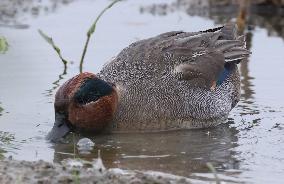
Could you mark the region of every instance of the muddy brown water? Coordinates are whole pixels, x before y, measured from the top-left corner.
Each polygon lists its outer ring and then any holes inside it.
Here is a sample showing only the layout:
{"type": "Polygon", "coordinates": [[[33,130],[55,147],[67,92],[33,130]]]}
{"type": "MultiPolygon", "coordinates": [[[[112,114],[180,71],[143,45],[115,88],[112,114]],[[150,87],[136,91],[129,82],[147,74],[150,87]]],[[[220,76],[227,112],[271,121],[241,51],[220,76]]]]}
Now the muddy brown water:
{"type": "MultiPolygon", "coordinates": [[[[253,11],[248,20],[245,32],[248,38],[248,45],[252,53],[248,61],[240,65],[242,98],[238,105],[231,113],[228,123],[212,129],[145,134],[121,134],[88,136],[97,144],[90,154],[81,154],[72,144],[80,139],[80,135],[69,136],[66,144],[51,144],[45,140],[45,136],[52,127],[54,118],[53,107],[54,95],[58,86],[72,76],[78,74],[79,70],[78,66],[86,31],[100,10],[106,6],[109,1],[78,1],[63,1],[23,1],[19,3],[4,1],[0,9],[0,34],[6,37],[10,46],[8,52],[0,55],[0,154],[6,157],[11,156],[16,159],[23,160],[37,160],[41,159],[52,162],[59,162],[65,158],[71,158],[75,157],[90,160],[97,157],[97,150],[101,149],[103,161],[107,167],[118,167],[126,169],[149,170],[161,171],[193,178],[203,182],[209,181],[214,177],[205,164],[211,162],[217,170],[220,178],[229,183],[284,183],[284,99],[283,95],[284,85],[284,34],[283,16],[275,13],[261,13],[253,11]],[[47,43],[37,34],[37,29],[41,29],[53,37],[58,46],[62,49],[62,54],[74,64],[69,64],[65,75],[64,69],[57,56],[47,43]]],[[[131,43],[137,40],[150,37],[166,31],[177,30],[196,31],[213,27],[223,23],[237,15],[236,7],[226,7],[222,9],[211,9],[210,4],[192,4],[190,0],[170,1],[155,1],[129,0],[116,5],[102,17],[99,23],[95,34],[90,44],[84,66],[84,71],[98,72],[102,66],[122,49],[131,43]]]]}

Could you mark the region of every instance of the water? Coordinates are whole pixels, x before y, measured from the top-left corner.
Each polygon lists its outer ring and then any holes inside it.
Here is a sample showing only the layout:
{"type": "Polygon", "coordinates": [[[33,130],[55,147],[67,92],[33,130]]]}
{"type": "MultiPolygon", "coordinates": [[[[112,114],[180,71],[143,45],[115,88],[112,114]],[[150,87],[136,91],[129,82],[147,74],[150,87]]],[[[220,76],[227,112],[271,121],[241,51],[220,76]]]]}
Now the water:
{"type": "MultiPolygon", "coordinates": [[[[284,31],[284,20],[280,14],[252,10],[245,33],[248,39],[248,46],[252,52],[248,62],[243,63],[240,67],[242,88],[242,95],[240,103],[231,113],[228,123],[215,128],[202,130],[169,132],[150,134],[129,134],[97,135],[88,137],[95,141],[95,147],[90,154],[81,153],[73,146],[81,137],[77,135],[70,135],[67,140],[71,143],[53,145],[45,140],[45,136],[52,127],[54,118],[53,105],[54,95],[58,86],[66,80],[79,72],[79,61],[85,39],[85,34],[95,17],[110,2],[101,0],[94,1],[88,0],[80,1],[70,0],[37,2],[39,1],[26,0],[21,3],[14,1],[1,1],[2,5],[0,9],[0,34],[6,37],[10,45],[8,52],[0,57],[0,153],[7,157],[11,155],[14,159],[33,160],[42,159],[48,161],[59,162],[65,158],[78,157],[89,160],[97,157],[97,151],[101,150],[102,159],[107,167],[118,167],[127,169],[150,170],[160,171],[190,177],[204,182],[212,180],[213,176],[205,164],[211,162],[217,170],[220,178],[229,183],[283,183],[284,163],[284,99],[283,95],[284,69],[284,31]],[[62,54],[69,60],[74,61],[68,67],[66,73],[56,54],[37,32],[38,28],[52,36],[56,43],[62,50],[62,54]],[[12,7],[11,2],[15,3],[12,7]]],[[[236,18],[238,9],[232,5],[224,8],[217,8],[203,1],[202,5],[196,4],[191,4],[189,0],[169,1],[157,1],[129,0],[116,5],[102,17],[99,23],[85,60],[84,71],[97,72],[102,68],[103,64],[109,60],[125,47],[136,40],[151,37],[163,32],[174,30],[196,31],[217,26],[232,18],[236,18]]]]}

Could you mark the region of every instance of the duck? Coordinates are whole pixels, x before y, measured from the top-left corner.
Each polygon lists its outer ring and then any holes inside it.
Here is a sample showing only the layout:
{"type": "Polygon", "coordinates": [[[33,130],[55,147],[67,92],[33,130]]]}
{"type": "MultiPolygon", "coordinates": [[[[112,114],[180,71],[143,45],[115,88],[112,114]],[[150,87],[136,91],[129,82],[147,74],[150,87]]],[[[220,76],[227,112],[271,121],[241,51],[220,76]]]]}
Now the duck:
{"type": "Polygon", "coordinates": [[[240,99],[240,79],[238,64],[249,57],[250,53],[246,48],[244,36],[237,33],[238,27],[233,23],[228,23],[222,26],[196,32],[173,31],[164,33],[154,37],[134,42],[124,49],[113,59],[104,65],[100,72],[96,74],[85,72],[79,74],[66,81],[56,92],[54,105],[55,113],[55,123],[46,138],[54,142],[61,139],[71,131],[98,133],[106,132],[113,133],[157,132],[164,131],[214,127],[227,121],[229,113],[236,105],[240,99]]]}

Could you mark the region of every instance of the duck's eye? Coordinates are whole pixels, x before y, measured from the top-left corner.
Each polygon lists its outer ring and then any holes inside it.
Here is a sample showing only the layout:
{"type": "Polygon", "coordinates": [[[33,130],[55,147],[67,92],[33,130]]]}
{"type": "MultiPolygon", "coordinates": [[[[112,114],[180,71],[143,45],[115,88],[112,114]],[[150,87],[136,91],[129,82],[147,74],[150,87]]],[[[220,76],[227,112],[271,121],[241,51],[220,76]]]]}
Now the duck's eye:
{"type": "Polygon", "coordinates": [[[113,90],[111,85],[110,85],[106,82],[100,79],[96,78],[90,78],[92,79],[87,79],[80,87],[76,92],[74,95],[74,98],[75,102],[76,102],[82,105],[82,104],[86,104],[88,103],[97,101],[100,98],[107,95],[111,94],[112,90],[113,90]]]}

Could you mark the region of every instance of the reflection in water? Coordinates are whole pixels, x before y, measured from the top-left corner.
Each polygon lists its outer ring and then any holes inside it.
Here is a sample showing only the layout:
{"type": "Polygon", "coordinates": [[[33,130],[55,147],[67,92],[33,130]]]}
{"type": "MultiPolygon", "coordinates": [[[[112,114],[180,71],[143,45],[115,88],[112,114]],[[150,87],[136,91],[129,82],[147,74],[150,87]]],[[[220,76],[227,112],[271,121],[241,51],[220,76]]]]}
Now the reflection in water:
{"type": "Polygon", "coordinates": [[[75,153],[75,157],[83,158],[89,160],[96,158],[98,150],[101,150],[102,159],[107,167],[117,167],[125,169],[153,170],[169,172],[180,175],[189,176],[193,173],[208,173],[207,162],[211,162],[221,174],[223,170],[234,169],[239,169],[239,162],[235,157],[235,152],[231,150],[237,146],[238,139],[236,135],[238,132],[235,128],[231,128],[228,124],[213,129],[189,131],[183,131],[147,134],[122,134],[102,135],[93,137],[89,137],[95,142],[95,149],[89,154],[80,154],[77,149],[74,151],[74,146],[81,137],[79,136],[74,139],[71,134],[69,138],[70,144],[57,144],[54,148],[55,150],[54,161],[59,162],[66,158],[73,158],[75,153]]]}
{"type": "Polygon", "coordinates": [[[46,94],[46,96],[52,96],[55,91],[60,85],[61,84],[59,84],[62,79],[64,79],[64,75],[68,74],[67,73],[67,66],[65,63],[63,72],[59,75],[58,74],[58,79],[52,83],[53,85],[54,86],[50,89],[46,90],[46,93],[43,94],[46,94]]]}
{"type": "MultiPolygon", "coordinates": [[[[244,115],[248,114],[252,115],[255,114],[259,114],[259,111],[257,107],[256,108],[252,108],[250,107],[255,107],[253,98],[254,91],[252,90],[253,86],[252,81],[254,78],[249,75],[249,66],[248,68],[249,59],[240,63],[241,85],[242,92],[241,95],[241,103],[239,103],[238,108],[242,109],[240,113],[240,115],[244,115]]],[[[247,27],[250,16],[250,12],[249,14],[251,5],[249,0],[241,0],[239,6],[237,18],[237,22],[240,34],[245,34],[246,36],[246,46],[248,50],[251,50],[252,46],[253,31],[253,27],[247,27]]],[[[258,124],[260,119],[255,119],[249,124],[251,125],[245,126],[249,129],[257,124],[258,124]]]]}
{"type": "MultiPolygon", "coordinates": [[[[244,15],[246,20],[249,25],[258,26],[264,28],[268,30],[268,34],[272,36],[278,36],[284,38],[284,22],[282,21],[282,17],[284,14],[284,7],[280,8],[277,6],[267,6],[259,3],[266,1],[238,0],[240,1],[218,0],[177,0],[171,3],[159,3],[148,6],[144,6],[140,7],[140,13],[149,13],[155,16],[162,16],[167,15],[174,12],[181,11],[186,13],[191,16],[197,16],[206,17],[212,19],[215,23],[220,24],[226,23],[229,20],[237,18],[241,10],[240,5],[247,9],[246,15],[244,15]],[[241,5],[237,4],[237,2],[241,2],[241,5]]],[[[279,1],[269,1],[272,3],[282,3],[279,1]]]]}
{"type": "Polygon", "coordinates": [[[28,16],[37,17],[43,14],[47,14],[52,13],[56,11],[60,5],[67,5],[75,0],[50,0],[46,1],[30,0],[1,0],[0,3],[0,26],[11,27],[17,28],[20,29],[24,29],[30,27],[27,25],[22,23],[28,16]]]}

